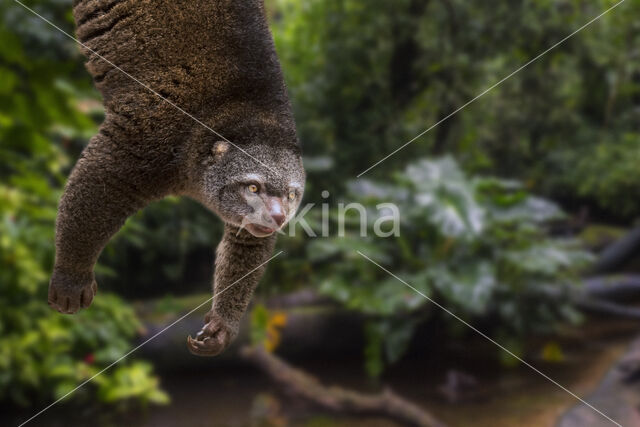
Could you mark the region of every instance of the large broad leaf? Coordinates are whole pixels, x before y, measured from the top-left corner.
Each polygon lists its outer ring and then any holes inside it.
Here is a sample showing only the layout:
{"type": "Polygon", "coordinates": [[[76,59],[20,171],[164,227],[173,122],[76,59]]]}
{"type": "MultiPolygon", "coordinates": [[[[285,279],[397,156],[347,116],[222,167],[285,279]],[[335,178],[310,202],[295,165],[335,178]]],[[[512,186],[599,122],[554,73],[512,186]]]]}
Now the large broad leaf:
{"type": "Polygon", "coordinates": [[[564,271],[570,271],[578,266],[584,266],[594,258],[591,255],[583,251],[578,249],[569,241],[565,242],[559,241],[544,241],[523,249],[515,249],[502,252],[503,258],[515,268],[528,274],[543,274],[551,277],[560,275],[564,271]]]}
{"type": "Polygon", "coordinates": [[[326,260],[339,255],[343,255],[350,259],[362,259],[357,253],[359,251],[374,259],[384,262],[389,262],[390,258],[383,247],[375,242],[368,240],[356,238],[318,238],[310,241],[307,246],[307,259],[313,262],[318,262],[326,260]]]}
{"type": "Polygon", "coordinates": [[[494,266],[488,262],[483,261],[479,262],[472,262],[454,269],[448,269],[440,267],[433,269],[429,273],[434,285],[447,301],[449,301],[469,312],[476,314],[482,314],[486,312],[491,301],[492,294],[498,283],[495,275],[494,266]]]}
{"type": "Polygon", "coordinates": [[[501,208],[493,207],[491,214],[496,221],[517,223],[518,222],[527,222],[542,223],[563,218],[564,214],[560,208],[554,203],[548,200],[539,197],[531,196],[527,196],[523,201],[515,205],[506,208],[500,207],[501,208]]]}
{"type": "Polygon", "coordinates": [[[373,376],[380,376],[386,364],[392,364],[398,361],[406,352],[408,348],[419,320],[418,319],[402,317],[395,317],[391,318],[382,318],[368,321],[365,326],[365,331],[366,345],[365,350],[366,362],[365,366],[369,374],[373,376]]]}
{"type": "Polygon", "coordinates": [[[416,191],[413,197],[415,204],[423,209],[431,222],[440,229],[441,233],[447,236],[472,238],[483,231],[485,224],[485,209],[476,201],[473,184],[467,179],[454,160],[450,156],[434,160],[422,160],[408,167],[404,176],[414,185],[416,191]]]}

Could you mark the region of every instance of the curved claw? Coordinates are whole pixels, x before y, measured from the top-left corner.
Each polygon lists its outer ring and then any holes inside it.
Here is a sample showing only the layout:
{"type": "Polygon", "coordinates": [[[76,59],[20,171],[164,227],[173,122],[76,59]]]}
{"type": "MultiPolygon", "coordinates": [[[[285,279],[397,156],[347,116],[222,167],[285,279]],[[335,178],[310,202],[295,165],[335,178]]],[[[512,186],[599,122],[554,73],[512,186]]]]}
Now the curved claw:
{"type": "Polygon", "coordinates": [[[211,323],[207,323],[202,330],[198,332],[195,339],[190,336],[187,339],[187,347],[192,354],[199,356],[215,356],[221,353],[229,344],[229,333],[222,328],[217,327],[212,327],[211,323]]]}
{"type": "Polygon", "coordinates": [[[199,356],[215,356],[219,354],[224,350],[224,346],[214,340],[207,337],[203,340],[193,339],[190,335],[187,338],[187,344],[188,348],[192,354],[199,356]]]}

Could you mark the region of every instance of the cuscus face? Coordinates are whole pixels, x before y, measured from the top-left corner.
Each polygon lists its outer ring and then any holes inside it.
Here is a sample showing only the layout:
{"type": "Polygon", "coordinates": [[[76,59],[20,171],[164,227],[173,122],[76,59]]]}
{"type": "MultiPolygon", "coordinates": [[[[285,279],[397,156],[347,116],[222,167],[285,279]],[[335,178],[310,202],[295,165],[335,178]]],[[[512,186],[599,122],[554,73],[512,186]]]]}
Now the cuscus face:
{"type": "Polygon", "coordinates": [[[214,160],[205,173],[205,196],[208,204],[225,222],[247,230],[256,237],[266,237],[281,229],[294,215],[300,204],[304,188],[305,176],[299,149],[295,147],[250,146],[238,148],[223,142],[217,142],[212,149],[214,160]]]}

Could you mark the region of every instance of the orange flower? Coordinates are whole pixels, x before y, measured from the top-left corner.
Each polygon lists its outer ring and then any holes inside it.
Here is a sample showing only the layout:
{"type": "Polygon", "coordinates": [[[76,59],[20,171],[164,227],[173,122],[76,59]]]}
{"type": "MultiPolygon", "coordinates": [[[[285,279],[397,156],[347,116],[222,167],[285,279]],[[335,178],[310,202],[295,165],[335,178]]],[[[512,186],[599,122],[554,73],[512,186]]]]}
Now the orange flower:
{"type": "Polygon", "coordinates": [[[281,312],[276,312],[270,316],[266,328],[266,339],[264,343],[265,349],[269,352],[273,352],[281,342],[281,334],[280,332],[281,328],[285,326],[287,319],[286,313],[281,312]]]}

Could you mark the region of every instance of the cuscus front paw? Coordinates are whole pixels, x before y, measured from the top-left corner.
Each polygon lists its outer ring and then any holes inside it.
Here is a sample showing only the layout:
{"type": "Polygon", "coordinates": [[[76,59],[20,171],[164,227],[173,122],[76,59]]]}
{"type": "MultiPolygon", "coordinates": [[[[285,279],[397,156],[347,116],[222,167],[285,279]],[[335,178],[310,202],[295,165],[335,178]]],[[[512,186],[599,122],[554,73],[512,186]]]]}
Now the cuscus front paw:
{"type": "Polygon", "coordinates": [[[49,306],[58,311],[65,314],[74,314],[82,308],[86,308],[90,306],[97,291],[97,284],[91,274],[86,277],[78,277],[56,274],[54,273],[49,286],[48,301],[49,306]]]}
{"type": "Polygon", "coordinates": [[[220,316],[214,313],[208,313],[205,318],[206,324],[197,334],[195,339],[189,336],[187,340],[187,344],[189,349],[192,354],[200,356],[215,356],[219,354],[228,347],[234,335],[231,328],[227,324],[220,316]]]}

